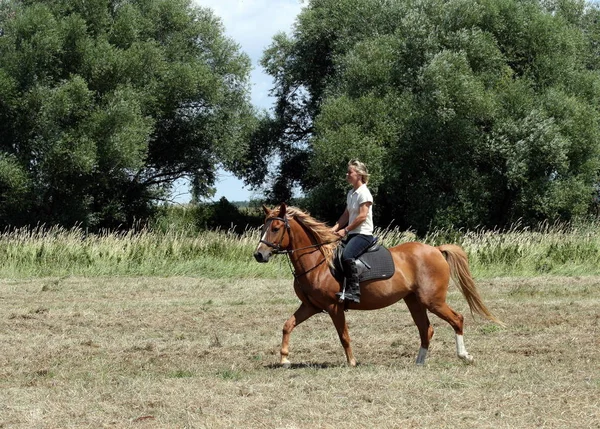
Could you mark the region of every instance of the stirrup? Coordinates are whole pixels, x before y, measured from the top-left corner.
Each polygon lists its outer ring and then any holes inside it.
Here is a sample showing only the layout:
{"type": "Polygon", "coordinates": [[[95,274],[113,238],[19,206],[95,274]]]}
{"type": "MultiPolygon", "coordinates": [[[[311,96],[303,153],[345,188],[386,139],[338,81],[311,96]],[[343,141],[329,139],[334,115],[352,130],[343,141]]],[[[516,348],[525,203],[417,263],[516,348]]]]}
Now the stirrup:
{"type": "Polygon", "coordinates": [[[360,303],[360,292],[359,294],[355,294],[347,292],[344,289],[344,291],[336,293],[336,297],[338,297],[338,300],[341,304],[345,301],[356,303],[360,303]]]}

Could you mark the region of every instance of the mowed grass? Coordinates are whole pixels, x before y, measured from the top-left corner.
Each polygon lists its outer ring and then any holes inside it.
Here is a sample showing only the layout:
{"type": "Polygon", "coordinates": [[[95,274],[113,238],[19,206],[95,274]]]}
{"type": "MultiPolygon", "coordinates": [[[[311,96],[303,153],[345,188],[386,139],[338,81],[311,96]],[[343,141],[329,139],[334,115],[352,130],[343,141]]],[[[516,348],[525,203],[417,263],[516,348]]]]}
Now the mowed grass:
{"type": "Polygon", "coordinates": [[[347,368],[343,351],[328,315],[319,314],[295,329],[291,342],[292,369],[278,368],[282,324],[299,305],[288,279],[217,279],[182,277],[53,277],[0,281],[0,428],[407,428],[600,428],[600,277],[557,277],[486,279],[477,282],[487,306],[508,325],[504,328],[470,316],[462,295],[451,285],[448,303],[466,316],[465,342],[476,363],[468,366],[456,358],[453,332],[447,324],[431,314],[436,332],[425,367],[414,366],[419,344],[417,331],[403,302],[376,312],[346,312],[358,367],[347,368]]]}

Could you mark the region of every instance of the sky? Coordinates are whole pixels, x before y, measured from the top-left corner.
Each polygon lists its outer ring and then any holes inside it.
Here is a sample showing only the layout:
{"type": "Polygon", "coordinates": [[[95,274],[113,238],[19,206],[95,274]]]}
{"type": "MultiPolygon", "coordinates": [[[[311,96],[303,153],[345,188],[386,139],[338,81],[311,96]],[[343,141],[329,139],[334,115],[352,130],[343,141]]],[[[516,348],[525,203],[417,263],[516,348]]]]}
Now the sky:
{"type": "MultiPolygon", "coordinates": [[[[260,109],[271,109],[274,100],[267,95],[273,84],[271,77],[265,74],[258,62],[263,52],[271,43],[273,36],[280,32],[290,33],[294,22],[303,5],[302,0],[194,0],[197,5],[210,8],[220,17],[225,28],[225,34],[239,44],[241,51],[247,54],[252,59],[253,69],[251,76],[251,96],[252,104],[260,109]]],[[[212,200],[217,201],[223,196],[229,201],[248,201],[252,195],[252,190],[243,187],[243,182],[226,171],[220,170],[216,185],[217,192],[212,200]]],[[[185,191],[185,186],[181,186],[177,192],[176,201],[183,202],[188,202],[190,198],[185,191]]]]}

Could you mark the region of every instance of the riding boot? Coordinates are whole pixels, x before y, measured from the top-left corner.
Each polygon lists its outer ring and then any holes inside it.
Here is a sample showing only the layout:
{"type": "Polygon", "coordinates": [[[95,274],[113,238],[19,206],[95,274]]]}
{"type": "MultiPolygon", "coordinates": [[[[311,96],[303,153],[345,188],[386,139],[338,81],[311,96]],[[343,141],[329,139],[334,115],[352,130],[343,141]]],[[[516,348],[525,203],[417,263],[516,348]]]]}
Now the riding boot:
{"type": "MultiPolygon", "coordinates": [[[[356,303],[360,303],[360,291],[359,278],[358,271],[356,266],[355,259],[347,259],[343,261],[344,272],[346,277],[346,287],[344,295],[345,300],[356,303]]],[[[337,296],[341,298],[342,293],[338,293],[337,296]]]]}

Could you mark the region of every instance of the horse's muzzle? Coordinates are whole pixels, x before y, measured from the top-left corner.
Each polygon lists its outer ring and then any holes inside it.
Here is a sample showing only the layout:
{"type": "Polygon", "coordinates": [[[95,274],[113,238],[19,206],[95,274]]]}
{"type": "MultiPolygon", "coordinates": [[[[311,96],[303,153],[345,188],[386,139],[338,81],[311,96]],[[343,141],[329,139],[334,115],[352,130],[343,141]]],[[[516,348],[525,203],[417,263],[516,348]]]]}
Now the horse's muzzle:
{"type": "Polygon", "coordinates": [[[270,254],[264,255],[262,252],[258,251],[254,253],[254,257],[258,263],[265,263],[269,261],[270,257],[270,254]]]}

